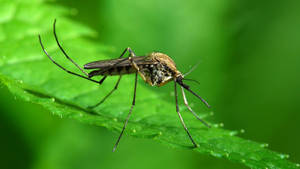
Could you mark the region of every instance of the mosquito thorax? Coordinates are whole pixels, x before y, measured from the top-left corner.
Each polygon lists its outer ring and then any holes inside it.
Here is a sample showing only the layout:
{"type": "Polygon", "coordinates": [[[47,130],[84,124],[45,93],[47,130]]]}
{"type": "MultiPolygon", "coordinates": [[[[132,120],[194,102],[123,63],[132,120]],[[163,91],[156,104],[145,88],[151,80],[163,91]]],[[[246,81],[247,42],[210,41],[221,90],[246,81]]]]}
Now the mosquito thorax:
{"type": "Polygon", "coordinates": [[[153,86],[162,86],[168,82],[179,76],[181,76],[181,73],[177,70],[175,62],[167,55],[159,52],[152,52],[146,56],[145,60],[150,61],[152,61],[153,64],[144,65],[140,66],[140,71],[144,80],[149,84],[153,86]]]}

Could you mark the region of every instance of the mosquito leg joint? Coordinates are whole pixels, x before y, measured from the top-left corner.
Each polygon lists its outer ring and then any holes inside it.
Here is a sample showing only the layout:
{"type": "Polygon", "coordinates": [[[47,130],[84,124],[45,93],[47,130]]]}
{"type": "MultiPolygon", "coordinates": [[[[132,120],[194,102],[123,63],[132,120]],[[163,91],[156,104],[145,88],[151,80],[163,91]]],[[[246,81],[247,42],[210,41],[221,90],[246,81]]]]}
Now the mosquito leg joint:
{"type": "Polygon", "coordinates": [[[132,57],[127,58],[129,59],[133,67],[139,72],[139,68],[135,62],[133,61],[132,57]]]}

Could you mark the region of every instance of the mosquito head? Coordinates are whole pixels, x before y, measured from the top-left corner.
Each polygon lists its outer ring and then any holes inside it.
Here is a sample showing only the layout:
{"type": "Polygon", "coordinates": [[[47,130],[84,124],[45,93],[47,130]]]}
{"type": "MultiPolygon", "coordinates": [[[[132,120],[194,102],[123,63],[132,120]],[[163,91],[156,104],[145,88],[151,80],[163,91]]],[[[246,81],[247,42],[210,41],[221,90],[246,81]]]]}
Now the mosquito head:
{"type": "Polygon", "coordinates": [[[187,87],[188,88],[190,87],[188,86],[187,85],[183,83],[184,77],[184,75],[180,74],[180,75],[176,77],[176,82],[181,86],[185,88],[187,87]]]}
{"type": "Polygon", "coordinates": [[[185,89],[191,93],[199,99],[209,108],[212,107],[206,102],[208,101],[206,101],[201,97],[197,94],[191,90],[189,86],[183,83],[184,77],[185,76],[181,75],[177,77],[176,78],[176,83],[177,83],[185,89]]]}

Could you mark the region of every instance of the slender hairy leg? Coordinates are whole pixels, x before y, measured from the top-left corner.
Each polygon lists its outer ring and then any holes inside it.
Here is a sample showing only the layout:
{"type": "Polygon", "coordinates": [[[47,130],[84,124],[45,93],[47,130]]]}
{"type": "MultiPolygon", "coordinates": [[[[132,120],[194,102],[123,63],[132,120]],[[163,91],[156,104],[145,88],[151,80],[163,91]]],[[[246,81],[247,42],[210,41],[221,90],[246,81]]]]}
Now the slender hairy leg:
{"type": "MultiPolygon", "coordinates": [[[[115,86],[101,101],[94,105],[92,106],[87,107],[90,108],[91,108],[91,109],[96,107],[103,103],[113,92],[117,89],[121,79],[121,74],[115,86]]],[[[132,49],[128,47],[128,48],[125,49],[122,53],[119,58],[122,58],[127,51],[129,52],[129,57],[134,56],[135,56],[135,53],[131,50],[132,49]]],[[[124,58],[126,59],[122,60],[111,67],[117,66],[116,65],[123,61],[128,59],[129,58],[124,58]]],[[[104,76],[101,80],[100,82],[105,80],[102,79],[104,79],[108,76],[104,76]]],[[[105,72],[105,69],[104,70],[105,72]]]]}
{"type": "MultiPolygon", "coordinates": [[[[76,62],[75,62],[70,58],[62,47],[58,39],[56,32],[56,21],[55,19],[53,26],[53,32],[56,42],[60,49],[68,60],[70,60],[79,70],[87,76],[83,76],[77,73],[70,71],[66,69],[62,66],[53,60],[53,58],[49,55],[45,49],[40,36],[39,34],[38,38],[39,36],[39,41],[42,48],[44,52],[52,62],[63,70],[70,74],[86,79],[93,82],[97,83],[101,85],[106,78],[108,76],[105,76],[99,81],[94,80],[90,78],[88,73],[84,71],[81,67],[80,68],[76,62]]],[[[130,52],[130,54],[135,56],[134,52],[133,52],[129,47],[125,49],[121,55],[120,58],[128,51],[130,52]]],[[[123,59],[126,60],[128,59],[123,59]]]]}
{"type": "Polygon", "coordinates": [[[39,37],[39,41],[43,51],[44,51],[44,52],[53,63],[63,70],[70,74],[83,78],[96,83],[101,84],[97,81],[82,75],[76,73],[68,70],[66,69],[62,66],[53,60],[53,58],[48,54],[43,45],[40,35],[37,37],[39,37]]]}
{"type": "Polygon", "coordinates": [[[119,84],[122,76],[120,75],[117,82],[115,86],[102,100],[96,104],[92,106],[87,107],[91,109],[96,107],[103,103],[115,90],[117,90],[119,84]]]}
{"type": "Polygon", "coordinates": [[[136,71],[135,77],[135,81],[134,92],[132,104],[130,109],[129,114],[128,114],[123,126],[122,130],[119,136],[117,141],[114,146],[113,151],[113,153],[116,149],[123,134],[125,129],[126,129],[126,127],[128,123],[128,121],[132,113],[133,108],[135,105],[136,94],[137,82],[137,77],[138,73],[136,71]]]}
{"type": "Polygon", "coordinates": [[[177,88],[176,84],[176,80],[175,78],[174,83],[175,96],[176,110],[178,115],[180,119],[181,123],[182,124],[190,139],[194,146],[195,147],[197,147],[197,145],[191,135],[185,124],[183,119],[179,111],[178,100],[177,88]]]}
{"type": "Polygon", "coordinates": [[[186,106],[193,115],[206,126],[209,128],[211,127],[211,126],[199,117],[191,108],[188,104],[188,103],[187,99],[185,95],[184,89],[181,85],[181,90],[184,101],[185,106],[186,106]]]}
{"type": "Polygon", "coordinates": [[[68,60],[69,60],[83,73],[87,76],[88,76],[88,73],[83,70],[79,65],[70,58],[62,47],[58,39],[56,32],[56,19],[54,20],[53,29],[53,33],[57,44],[60,49],[68,60]]]}
{"type": "Polygon", "coordinates": [[[63,70],[70,74],[86,79],[93,82],[97,83],[101,85],[105,79],[107,77],[104,77],[99,81],[94,80],[89,77],[85,77],[88,76],[88,73],[87,73],[74,62],[66,53],[60,44],[57,37],[55,28],[56,22],[56,20],[55,19],[53,26],[53,31],[55,38],[56,42],[60,49],[68,60],[70,60],[75,66],[81,70],[81,72],[85,74],[87,76],[83,76],[77,73],[70,71],[66,69],[62,66],[53,60],[53,58],[49,55],[45,49],[41,39],[41,37],[42,36],[38,35],[40,44],[42,48],[42,49],[44,52],[52,62],[63,70]]]}

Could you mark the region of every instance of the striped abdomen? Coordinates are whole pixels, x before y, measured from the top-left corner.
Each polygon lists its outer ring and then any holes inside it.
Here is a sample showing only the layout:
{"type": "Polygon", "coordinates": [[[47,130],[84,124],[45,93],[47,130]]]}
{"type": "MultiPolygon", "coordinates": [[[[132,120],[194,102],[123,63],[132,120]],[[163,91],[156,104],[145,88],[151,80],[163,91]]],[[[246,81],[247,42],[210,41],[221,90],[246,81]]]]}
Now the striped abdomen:
{"type": "Polygon", "coordinates": [[[104,76],[108,76],[121,75],[134,73],[137,71],[131,66],[117,66],[110,68],[106,68],[95,70],[89,73],[89,77],[91,77],[99,75],[104,76]]]}

